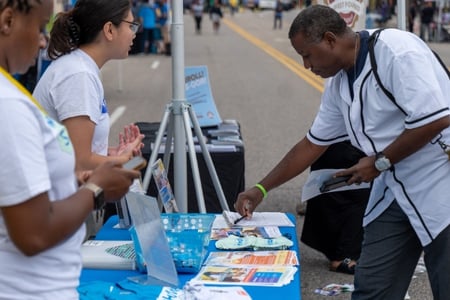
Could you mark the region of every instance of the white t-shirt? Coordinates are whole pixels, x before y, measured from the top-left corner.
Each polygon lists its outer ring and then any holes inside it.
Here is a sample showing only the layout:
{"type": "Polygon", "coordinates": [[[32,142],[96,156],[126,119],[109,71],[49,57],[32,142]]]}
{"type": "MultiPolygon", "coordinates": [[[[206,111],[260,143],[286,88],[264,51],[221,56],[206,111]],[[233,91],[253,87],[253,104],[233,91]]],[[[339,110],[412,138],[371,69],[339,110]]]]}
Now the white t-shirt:
{"type": "MultiPolygon", "coordinates": [[[[400,107],[404,110],[405,114],[384,94],[372,73],[368,54],[363,70],[353,85],[354,99],[351,100],[347,75],[345,71],[341,71],[327,81],[318,114],[307,136],[314,144],[327,145],[350,138],[353,145],[370,155],[383,150],[390,144],[406,129],[412,129],[425,125],[450,114],[450,82],[446,73],[426,44],[413,34],[393,29],[385,29],[380,35],[375,47],[375,55],[380,77],[387,90],[391,91],[400,107]]],[[[450,183],[450,161],[434,138],[433,143],[427,144],[416,152],[396,164],[394,172],[386,171],[375,179],[364,219],[365,226],[376,218],[396,199],[408,217],[423,245],[427,245],[444,229],[450,224],[450,183]]],[[[450,144],[450,127],[441,132],[443,141],[450,144]]]]}
{"type": "Polygon", "coordinates": [[[202,17],[203,13],[203,5],[201,4],[192,4],[191,8],[193,12],[194,16],[198,17],[202,17]]]}
{"type": "MultiPolygon", "coordinates": [[[[74,193],[77,189],[76,177],[74,172],[75,164],[74,152],[65,127],[44,114],[6,78],[0,74],[0,139],[4,145],[0,153],[0,206],[4,207],[21,203],[43,192],[47,192],[51,201],[63,199],[74,193]]],[[[77,290],[81,268],[80,247],[85,234],[84,224],[70,237],[56,246],[31,257],[26,256],[17,249],[10,238],[0,210],[0,299],[50,299],[78,299],[77,290]]]]}
{"type": "Polygon", "coordinates": [[[78,49],[59,58],[51,63],[40,79],[35,89],[33,94],[49,114],[53,118],[61,122],[68,118],[80,116],[88,116],[92,122],[96,123],[92,144],[92,152],[102,155],[107,155],[108,148],[109,126],[109,116],[100,75],[100,71],[97,65],[91,57],[82,50],[78,49]]]}

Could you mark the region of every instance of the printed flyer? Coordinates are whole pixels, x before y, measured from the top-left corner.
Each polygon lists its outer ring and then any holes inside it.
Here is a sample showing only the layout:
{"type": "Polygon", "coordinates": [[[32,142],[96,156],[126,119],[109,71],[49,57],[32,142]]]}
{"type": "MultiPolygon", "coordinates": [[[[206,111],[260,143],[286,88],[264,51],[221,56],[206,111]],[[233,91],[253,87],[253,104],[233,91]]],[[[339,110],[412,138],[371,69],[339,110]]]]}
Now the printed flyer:
{"type": "Polygon", "coordinates": [[[282,286],[290,283],[294,275],[297,271],[297,267],[293,266],[242,266],[238,267],[224,266],[204,266],[197,275],[190,282],[200,282],[204,284],[223,284],[263,286],[282,286]]]}
{"type": "Polygon", "coordinates": [[[296,252],[291,250],[276,250],[274,251],[229,251],[211,252],[205,262],[205,265],[214,265],[218,266],[220,265],[224,266],[255,265],[289,265],[294,266],[299,264],[296,252]]]}

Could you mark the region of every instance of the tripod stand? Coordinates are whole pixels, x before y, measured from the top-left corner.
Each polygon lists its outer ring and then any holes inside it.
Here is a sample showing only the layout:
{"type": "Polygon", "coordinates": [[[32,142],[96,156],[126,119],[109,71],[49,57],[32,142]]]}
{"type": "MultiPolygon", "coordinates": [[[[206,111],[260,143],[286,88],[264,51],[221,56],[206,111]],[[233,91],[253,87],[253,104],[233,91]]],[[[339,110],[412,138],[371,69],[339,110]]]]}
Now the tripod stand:
{"type": "Polygon", "coordinates": [[[205,203],[200,178],[192,133],[190,126],[190,121],[192,122],[193,128],[198,140],[209,172],[221,205],[223,210],[229,210],[228,206],[210,155],[206,146],[199,124],[190,104],[185,100],[184,53],[183,8],[183,0],[172,0],[172,6],[173,16],[171,28],[172,50],[173,99],[171,103],[167,105],[157,135],[149,162],[149,166],[146,171],[143,181],[143,189],[147,191],[151,176],[151,166],[155,163],[160,147],[162,139],[167,127],[167,135],[165,151],[163,161],[168,168],[173,139],[174,157],[174,188],[175,198],[180,212],[188,212],[187,187],[186,144],[187,141],[188,150],[199,209],[201,213],[206,213],[205,203]]]}
{"type": "MultiPolygon", "coordinates": [[[[204,198],[201,183],[193,137],[190,125],[191,121],[207,166],[210,175],[223,210],[229,210],[228,206],[210,155],[203,137],[203,135],[196,117],[191,105],[185,102],[175,102],[167,105],[160,125],[149,161],[150,167],[156,161],[163,137],[167,127],[167,134],[163,161],[165,166],[169,166],[170,160],[170,153],[172,149],[172,140],[176,143],[183,139],[174,137],[174,126],[178,125],[184,127],[184,133],[187,144],[196,194],[198,204],[199,212],[206,213],[204,198]],[[182,116],[182,124],[174,124],[177,116],[182,116]]],[[[144,190],[147,190],[151,176],[151,169],[147,168],[143,181],[144,190]]],[[[187,200],[181,201],[175,193],[178,206],[181,212],[187,212],[187,200]]],[[[175,134],[182,134],[183,128],[180,129],[175,134]]],[[[184,146],[183,153],[180,155],[185,155],[186,151],[184,146]]],[[[174,168],[174,171],[181,171],[178,169],[174,168]]]]}

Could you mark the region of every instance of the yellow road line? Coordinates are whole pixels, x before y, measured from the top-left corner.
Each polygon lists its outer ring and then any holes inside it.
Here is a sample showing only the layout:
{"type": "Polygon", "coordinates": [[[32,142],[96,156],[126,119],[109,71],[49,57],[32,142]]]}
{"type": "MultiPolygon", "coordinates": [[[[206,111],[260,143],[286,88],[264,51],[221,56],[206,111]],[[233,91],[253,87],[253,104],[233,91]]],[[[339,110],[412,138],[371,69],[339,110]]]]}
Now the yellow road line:
{"type": "MultiPolygon", "coordinates": [[[[308,83],[322,93],[324,90],[324,80],[320,77],[313,74],[313,73],[306,69],[296,61],[290,58],[254,36],[249,33],[240,27],[232,21],[228,19],[223,19],[223,23],[227,25],[231,29],[252,43],[256,46],[261,49],[284,65],[289,69],[308,83]]],[[[450,65],[448,68],[450,71],[450,65]]]]}
{"type": "Polygon", "coordinates": [[[264,51],[285,66],[312,86],[317,90],[322,93],[324,89],[324,80],[320,77],[313,74],[313,73],[306,69],[298,62],[292,59],[249,33],[230,20],[228,19],[223,19],[223,23],[227,25],[231,29],[256,46],[264,51]]]}

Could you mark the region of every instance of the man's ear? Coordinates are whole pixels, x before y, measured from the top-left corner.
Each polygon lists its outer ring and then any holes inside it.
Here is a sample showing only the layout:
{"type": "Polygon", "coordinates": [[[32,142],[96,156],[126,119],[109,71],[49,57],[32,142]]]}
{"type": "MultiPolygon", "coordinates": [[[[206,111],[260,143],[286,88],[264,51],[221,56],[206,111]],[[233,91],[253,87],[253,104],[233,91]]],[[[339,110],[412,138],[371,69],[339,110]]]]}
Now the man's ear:
{"type": "Polygon", "coordinates": [[[324,33],[323,38],[323,42],[324,40],[326,44],[329,45],[330,48],[334,48],[337,40],[337,38],[335,34],[329,31],[328,31],[324,33]]]}
{"type": "Polygon", "coordinates": [[[0,33],[3,34],[8,35],[10,34],[14,19],[14,10],[10,7],[5,7],[0,13],[0,33]]]}

